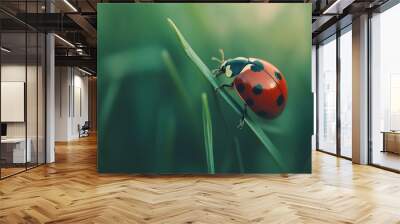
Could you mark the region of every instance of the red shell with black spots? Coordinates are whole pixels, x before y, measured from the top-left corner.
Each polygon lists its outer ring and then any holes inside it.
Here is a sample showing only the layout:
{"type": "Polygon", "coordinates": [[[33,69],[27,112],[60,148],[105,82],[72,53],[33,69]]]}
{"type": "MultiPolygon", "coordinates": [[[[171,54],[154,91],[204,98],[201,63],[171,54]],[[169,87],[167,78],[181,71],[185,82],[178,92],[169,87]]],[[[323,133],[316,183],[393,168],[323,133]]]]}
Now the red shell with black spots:
{"type": "Polygon", "coordinates": [[[262,71],[256,72],[252,71],[249,66],[243,69],[241,73],[235,77],[234,86],[240,96],[246,103],[251,110],[261,117],[268,119],[272,119],[275,118],[281,114],[285,107],[288,99],[288,90],[286,81],[283,75],[275,66],[264,60],[251,58],[250,60],[256,60],[261,61],[264,67],[262,71]]]}

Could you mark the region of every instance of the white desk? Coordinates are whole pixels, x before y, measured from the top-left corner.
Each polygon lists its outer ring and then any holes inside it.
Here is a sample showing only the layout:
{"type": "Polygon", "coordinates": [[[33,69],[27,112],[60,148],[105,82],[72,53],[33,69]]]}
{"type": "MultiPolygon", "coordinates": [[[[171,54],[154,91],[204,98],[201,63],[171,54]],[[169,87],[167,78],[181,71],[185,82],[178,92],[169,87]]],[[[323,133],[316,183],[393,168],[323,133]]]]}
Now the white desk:
{"type": "Polygon", "coordinates": [[[13,145],[12,151],[13,149],[13,156],[12,163],[20,163],[31,162],[31,147],[32,143],[30,138],[27,138],[27,143],[26,152],[25,149],[25,138],[7,138],[3,139],[2,137],[1,141],[2,147],[12,147],[13,145]]]}

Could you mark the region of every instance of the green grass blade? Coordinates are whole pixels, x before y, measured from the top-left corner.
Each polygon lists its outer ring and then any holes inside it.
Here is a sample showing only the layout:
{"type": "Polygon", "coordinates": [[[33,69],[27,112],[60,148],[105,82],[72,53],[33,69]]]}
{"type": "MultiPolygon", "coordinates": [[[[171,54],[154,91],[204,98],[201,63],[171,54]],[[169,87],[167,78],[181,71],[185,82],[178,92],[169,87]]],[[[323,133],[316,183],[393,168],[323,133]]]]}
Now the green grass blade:
{"type": "Polygon", "coordinates": [[[211,114],[210,114],[208,101],[206,93],[202,93],[201,97],[202,101],[202,114],[204,134],[204,140],[206,157],[208,170],[208,173],[213,174],[215,174],[214,160],[213,147],[212,123],[211,118],[211,114]]]}
{"type": "MultiPolygon", "coordinates": [[[[205,64],[200,58],[194,51],[191,47],[175,24],[172,20],[168,18],[167,20],[169,24],[175,32],[183,48],[187,55],[191,60],[197,67],[214,88],[218,88],[218,84],[209,68],[205,64]]],[[[272,142],[264,132],[258,124],[246,117],[245,121],[249,127],[255,134],[259,139],[268,151],[277,164],[281,167],[282,171],[286,171],[286,168],[284,164],[281,156],[279,152],[272,142]]],[[[232,97],[227,94],[223,89],[220,93],[221,97],[233,108],[236,113],[241,114],[242,112],[241,106],[235,101],[234,101],[232,97]]]]}
{"type": "Polygon", "coordinates": [[[234,139],[236,154],[238,161],[240,172],[240,173],[244,173],[244,168],[242,156],[241,152],[240,145],[239,141],[237,137],[234,138],[234,139]]]}

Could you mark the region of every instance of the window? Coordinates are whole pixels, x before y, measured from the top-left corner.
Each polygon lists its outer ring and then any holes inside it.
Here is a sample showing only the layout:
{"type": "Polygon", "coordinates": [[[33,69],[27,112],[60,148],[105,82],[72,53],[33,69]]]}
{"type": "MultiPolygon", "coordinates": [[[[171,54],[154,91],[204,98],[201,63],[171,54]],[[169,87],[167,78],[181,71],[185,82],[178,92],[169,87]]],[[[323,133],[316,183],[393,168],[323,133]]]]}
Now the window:
{"type": "Polygon", "coordinates": [[[318,89],[317,93],[318,97],[317,101],[318,107],[318,128],[317,132],[318,138],[317,146],[319,150],[338,155],[347,158],[352,158],[352,27],[350,24],[339,32],[340,36],[335,35],[331,37],[319,44],[317,62],[318,72],[317,76],[318,89]]]}
{"type": "Polygon", "coordinates": [[[334,36],[324,43],[319,45],[318,52],[318,115],[318,149],[332,153],[336,153],[336,83],[336,37],[334,36]]]}
{"type": "Polygon", "coordinates": [[[340,145],[340,154],[345,157],[352,158],[352,37],[351,26],[350,26],[343,31],[340,37],[340,145]]]}
{"type": "Polygon", "coordinates": [[[399,99],[400,95],[400,65],[399,61],[400,43],[400,33],[398,27],[398,23],[400,20],[400,5],[397,5],[379,14],[375,14],[371,19],[371,99],[371,110],[370,117],[371,123],[370,128],[372,147],[370,156],[373,164],[393,169],[400,170],[400,103],[399,99]]]}

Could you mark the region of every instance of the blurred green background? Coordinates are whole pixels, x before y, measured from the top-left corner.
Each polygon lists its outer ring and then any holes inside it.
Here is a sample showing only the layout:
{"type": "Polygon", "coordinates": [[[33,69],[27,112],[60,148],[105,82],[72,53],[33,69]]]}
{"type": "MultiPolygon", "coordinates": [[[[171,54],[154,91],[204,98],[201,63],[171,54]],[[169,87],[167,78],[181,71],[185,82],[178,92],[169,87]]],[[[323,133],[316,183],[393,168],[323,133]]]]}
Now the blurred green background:
{"type": "MultiPolygon", "coordinates": [[[[190,4],[186,3],[168,4],[98,4],[98,125],[98,172],[141,173],[208,173],[203,128],[201,93],[206,92],[212,123],[212,139],[215,173],[311,173],[311,139],[313,124],[313,100],[311,92],[311,4],[267,4],[255,3],[251,4],[213,3],[190,4]],[[167,18],[172,18],[193,48],[211,70],[219,65],[210,59],[213,55],[219,57],[218,49],[224,49],[226,59],[240,56],[264,59],[275,65],[286,77],[288,85],[288,99],[285,111],[275,120],[265,120],[250,113],[251,118],[257,122],[279,151],[285,167],[279,166],[272,158],[269,152],[252,131],[246,126],[241,130],[236,128],[240,118],[215,91],[185,54],[174,32],[167,22],[167,18]]],[[[221,77],[219,83],[229,82],[221,77]]],[[[227,91],[234,96],[236,91],[227,91]]],[[[242,104],[237,96],[235,99],[242,104]]]]}

